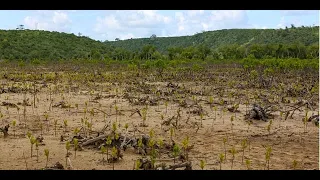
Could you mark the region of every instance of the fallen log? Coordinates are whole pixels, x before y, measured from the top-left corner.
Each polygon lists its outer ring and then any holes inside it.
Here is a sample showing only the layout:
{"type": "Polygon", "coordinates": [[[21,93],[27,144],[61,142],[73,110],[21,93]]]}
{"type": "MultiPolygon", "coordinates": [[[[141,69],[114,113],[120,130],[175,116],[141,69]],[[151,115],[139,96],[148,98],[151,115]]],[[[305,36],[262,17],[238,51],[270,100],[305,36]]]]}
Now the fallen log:
{"type": "Polygon", "coordinates": [[[167,120],[163,121],[161,124],[162,125],[166,125],[166,126],[170,125],[172,120],[176,118],[177,117],[173,116],[167,120]]]}
{"type": "Polygon", "coordinates": [[[52,106],[53,107],[59,107],[60,106],[62,108],[68,108],[71,106],[66,104],[68,103],[64,102],[66,101],[62,101],[52,106]]]}
{"type": "Polygon", "coordinates": [[[95,138],[91,139],[90,139],[85,142],[84,142],[80,145],[85,146],[90,145],[100,140],[106,139],[107,135],[102,135],[95,138]]]}
{"type": "Polygon", "coordinates": [[[175,170],[179,168],[184,168],[182,167],[186,168],[183,170],[192,170],[192,166],[191,162],[187,161],[188,162],[184,162],[179,164],[169,165],[169,167],[166,167],[165,170],[175,170]]]}
{"type": "Polygon", "coordinates": [[[3,132],[4,134],[4,138],[8,137],[9,133],[8,135],[9,126],[10,128],[9,124],[7,125],[3,128],[0,128],[0,132],[3,132]]]}
{"type": "Polygon", "coordinates": [[[249,119],[262,120],[266,122],[268,118],[269,119],[272,115],[269,113],[267,113],[266,108],[262,108],[262,107],[256,104],[253,104],[253,106],[251,110],[245,115],[245,119],[249,119]]]}
{"type": "Polygon", "coordinates": [[[309,116],[308,122],[314,121],[312,122],[317,126],[319,126],[319,115],[314,115],[310,117],[309,116]]]}
{"type": "Polygon", "coordinates": [[[53,165],[55,166],[45,168],[42,170],[64,170],[64,168],[62,164],[58,162],[53,165]]]}
{"type": "Polygon", "coordinates": [[[16,104],[8,102],[2,102],[2,106],[7,106],[11,108],[19,108],[16,104]]]}
{"type": "Polygon", "coordinates": [[[139,109],[137,109],[128,117],[132,117],[135,113],[138,113],[139,116],[142,117],[141,113],[139,109]]]}
{"type": "Polygon", "coordinates": [[[319,115],[314,115],[308,118],[308,122],[310,122],[314,119],[318,120],[319,122],[319,115]]]}

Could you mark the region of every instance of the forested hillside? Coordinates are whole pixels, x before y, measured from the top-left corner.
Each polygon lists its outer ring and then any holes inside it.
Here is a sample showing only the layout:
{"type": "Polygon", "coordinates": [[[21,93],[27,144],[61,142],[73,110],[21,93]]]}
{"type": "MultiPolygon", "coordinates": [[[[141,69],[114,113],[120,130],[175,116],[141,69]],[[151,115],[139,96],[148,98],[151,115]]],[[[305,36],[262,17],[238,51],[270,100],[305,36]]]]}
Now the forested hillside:
{"type": "Polygon", "coordinates": [[[309,45],[313,43],[319,43],[319,26],[315,27],[298,27],[300,28],[293,27],[285,29],[236,29],[224,30],[210,31],[196,34],[191,36],[171,37],[161,37],[153,38],[155,37],[137,39],[123,40],[104,42],[107,44],[133,51],[141,50],[143,46],[150,44],[155,46],[160,52],[165,52],[168,47],[186,47],[190,46],[203,44],[208,46],[211,48],[218,48],[222,46],[233,44],[239,45],[262,44],[271,44],[275,43],[284,44],[289,44],[297,42],[300,42],[305,45],[309,45]]]}
{"type": "Polygon", "coordinates": [[[37,59],[41,60],[78,59],[112,59],[116,60],[141,59],[204,59],[208,58],[215,59],[240,59],[248,57],[253,57],[258,59],[271,57],[278,58],[298,58],[302,59],[309,58],[317,58],[319,55],[319,27],[296,27],[292,26],[291,28],[281,29],[237,29],[210,31],[196,34],[191,36],[171,37],[157,37],[154,35],[149,38],[122,40],[101,42],[82,36],[77,36],[73,34],[46,31],[26,30],[0,30],[0,59],[11,60],[28,60],[37,59]]]}
{"type": "Polygon", "coordinates": [[[69,34],[65,33],[44,31],[28,30],[0,30],[0,59],[21,59],[25,60],[37,58],[37,59],[50,60],[63,59],[78,58],[82,58],[98,55],[98,59],[100,56],[100,54],[104,54],[108,51],[108,47],[102,43],[91,39],[86,37],[79,37],[73,34],[69,34]]]}

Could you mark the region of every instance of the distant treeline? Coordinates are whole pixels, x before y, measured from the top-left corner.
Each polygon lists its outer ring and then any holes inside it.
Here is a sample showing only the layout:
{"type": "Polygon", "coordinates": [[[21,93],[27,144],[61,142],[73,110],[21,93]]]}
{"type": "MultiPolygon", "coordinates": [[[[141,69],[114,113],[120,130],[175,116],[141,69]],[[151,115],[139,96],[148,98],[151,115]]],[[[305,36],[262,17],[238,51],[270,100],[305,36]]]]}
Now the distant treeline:
{"type": "Polygon", "coordinates": [[[109,42],[104,42],[96,41],[84,36],[78,36],[71,34],[55,32],[28,30],[0,30],[0,60],[21,60],[25,61],[44,60],[54,61],[61,60],[81,59],[100,60],[156,60],[160,59],[167,60],[182,59],[180,60],[195,59],[199,60],[212,59],[220,60],[227,59],[242,59],[246,58],[263,59],[273,58],[286,59],[290,58],[307,59],[317,59],[319,56],[319,27],[293,27],[282,29],[237,29],[203,32],[192,36],[170,37],[158,37],[154,36],[147,38],[124,40],[120,40],[109,42]]]}

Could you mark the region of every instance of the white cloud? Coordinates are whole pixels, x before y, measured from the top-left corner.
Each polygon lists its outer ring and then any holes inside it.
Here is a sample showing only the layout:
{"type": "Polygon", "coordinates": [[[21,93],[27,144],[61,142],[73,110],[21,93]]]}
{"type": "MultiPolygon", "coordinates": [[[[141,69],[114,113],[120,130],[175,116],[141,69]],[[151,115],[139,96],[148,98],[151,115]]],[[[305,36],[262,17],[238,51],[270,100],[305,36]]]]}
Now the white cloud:
{"type": "Polygon", "coordinates": [[[220,10],[218,11],[214,11],[210,14],[212,14],[211,19],[212,21],[223,22],[230,22],[230,21],[234,23],[246,23],[247,19],[246,15],[246,11],[240,10],[220,10]]]}
{"type": "Polygon", "coordinates": [[[127,34],[121,35],[120,38],[121,40],[125,39],[138,38],[131,33],[129,33],[127,34]]]}
{"type": "Polygon", "coordinates": [[[188,12],[187,10],[187,15],[191,17],[198,15],[200,15],[204,13],[204,10],[189,10],[188,12]]]}
{"type": "Polygon", "coordinates": [[[208,26],[209,28],[208,24],[204,23],[202,23],[202,26],[205,31],[208,31],[208,26]]]}
{"type": "Polygon", "coordinates": [[[191,35],[197,32],[213,30],[219,29],[230,28],[243,28],[248,27],[248,19],[246,11],[235,10],[236,11],[202,11],[204,10],[197,11],[191,10],[193,11],[176,12],[175,14],[176,28],[172,28],[172,30],[177,32],[172,32],[169,34],[186,35],[191,35]]]}
{"type": "Polygon", "coordinates": [[[111,16],[107,16],[103,18],[99,17],[97,19],[97,23],[94,30],[95,31],[99,33],[100,32],[104,32],[112,30],[118,30],[120,27],[120,25],[118,21],[113,15],[109,15],[111,16]]]}
{"type": "Polygon", "coordinates": [[[107,34],[107,38],[111,40],[116,39],[114,38],[127,39],[141,37],[147,37],[152,35],[150,34],[161,34],[162,30],[174,20],[171,17],[160,14],[158,10],[140,10],[136,11],[132,10],[119,10],[117,11],[107,11],[105,17],[98,17],[95,24],[93,29],[95,33],[101,34],[107,34]]]}
{"type": "Polygon", "coordinates": [[[185,28],[183,25],[181,25],[178,27],[178,31],[180,31],[180,32],[186,29],[185,28]]]}
{"type": "Polygon", "coordinates": [[[303,16],[310,15],[314,15],[318,13],[319,15],[319,11],[317,10],[284,10],[280,12],[283,14],[281,15],[286,16],[303,16]]]}
{"type": "MultiPolygon", "coordinates": [[[[248,26],[248,19],[245,11],[236,10],[234,11],[209,11],[205,10],[173,11],[143,10],[111,10],[109,11],[96,11],[95,13],[96,18],[94,23],[91,27],[92,35],[96,37],[96,39],[109,40],[114,40],[115,38],[126,39],[142,37],[149,37],[153,34],[160,36],[176,36],[191,35],[198,32],[229,28],[242,28],[248,26]]],[[[70,32],[71,28],[72,22],[68,15],[72,13],[72,17],[80,17],[80,12],[70,10],[60,11],[47,11],[41,10],[30,16],[25,17],[24,21],[26,28],[33,29],[41,29],[46,30],[70,32]]]]}
{"type": "Polygon", "coordinates": [[[24,23],[27,29],[35,29],[42,30],[70,32],[72,22],[69,18],[67,13],[62,11],[50,11],[38,10],[35,15],[31,16],[28,16],[24,18],[24,23]]]}
{"type": "Polygon", "coordinates": [[[198,32],[205,31],[209,31],[221,29],[242,28],[256,28],[263,29],[268,27],[277,28],[281,28],[290,27],[292,23],[296,26],[307,25],[319,25],[319,11],[310,10],[282,11],[278,11],[272,17],[278,16],[279,19],[275,19],[261,22],[256,20],[258,17],[250,19],[253,24],[249,23],[247,14],[254,14],[254,11],[234,10],[183,10],[173,11],[167,10],[163,11],[157,10],[106,10],[102,11],[60,10],[39,10],[37,11],[32,11],[23,19],[25,28],[65,32],[70,33],[72,24],[75,32],[81,32],[95,39],[108,40],[114,40],[115,38],[126,39],[144,37],[149,37],[153,34],[160,36],[177,36],[192,35],[198,32]]]}
{"type": "Polygon", "coordinates": [[[285,22],[285,17],[281,17],[281,19],[278,25],[277,24],[277,28],[285,28],[286,20],[285,22]]]}
{"type": "Polygon", "coordinates": [[[58,24],[66,24],[71,23],[71,20],[69,19],[67,14],[62,12],[56,11],[55,11],[52,19],[53,21],[53,23],[58,24]]]}
{"type": "Polygon", "coordinates": [[[262,26],[257,24],[253,24],[251,25],[247,28],[258,29],[266,29],[269,27],[265,26],[262,26]]]}
{"type": "Polygon", "coordinates": [[[286,27],[291,27],[291,25],[293,25],[297,27],[301,26],[302,24],[303,26],[303,23],[300,18],[296,18],[292,19],[292,18],[288,20],[285,16],[282,16],[278,25],[277,24],[277,28],[281,28],[284,29],[286,27]]]}

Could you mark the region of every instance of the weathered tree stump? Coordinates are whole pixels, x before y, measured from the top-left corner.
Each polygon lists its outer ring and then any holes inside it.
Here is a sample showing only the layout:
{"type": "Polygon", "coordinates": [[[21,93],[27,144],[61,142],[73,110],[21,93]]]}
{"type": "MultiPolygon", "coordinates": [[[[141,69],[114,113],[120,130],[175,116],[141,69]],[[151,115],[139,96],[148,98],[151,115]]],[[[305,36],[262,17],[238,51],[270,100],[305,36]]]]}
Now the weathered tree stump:
{"type": "Polygon", "coordinates": [[[253,104],[252,109],[245,115],[245,119],[249,119],[262,120],[266,122],[269,118],[270,118],[271,114],[267,113],[266,108],[262,108],[262,107],[256,104],[253,104]]]}
{"type": "Polygon", "coordinates": [[[8,137],[9,133],[8,135],[9,126],[10,128],[9,124],[7,125],[3,128],[0,128],[0,132],[3,132],[4,134],[4,138],[8,137]]]}

